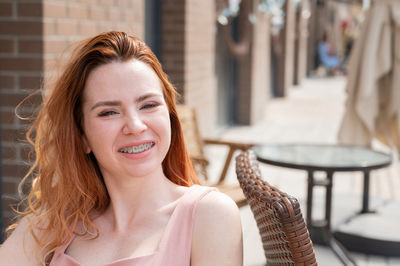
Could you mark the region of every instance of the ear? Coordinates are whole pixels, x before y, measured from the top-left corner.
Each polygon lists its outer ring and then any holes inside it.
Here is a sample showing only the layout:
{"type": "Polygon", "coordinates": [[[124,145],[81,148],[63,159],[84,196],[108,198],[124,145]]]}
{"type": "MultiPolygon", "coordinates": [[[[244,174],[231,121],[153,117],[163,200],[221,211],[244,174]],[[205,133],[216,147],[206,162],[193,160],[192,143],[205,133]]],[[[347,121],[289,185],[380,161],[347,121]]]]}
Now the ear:
{"type": "Polygon", "coordinates": [[[91,148],[90,148],[89,144],[85,135],[82,135],[82,139],[84,147],[84,150],[86,154],[89,154],[91,152],[91,148]]]}

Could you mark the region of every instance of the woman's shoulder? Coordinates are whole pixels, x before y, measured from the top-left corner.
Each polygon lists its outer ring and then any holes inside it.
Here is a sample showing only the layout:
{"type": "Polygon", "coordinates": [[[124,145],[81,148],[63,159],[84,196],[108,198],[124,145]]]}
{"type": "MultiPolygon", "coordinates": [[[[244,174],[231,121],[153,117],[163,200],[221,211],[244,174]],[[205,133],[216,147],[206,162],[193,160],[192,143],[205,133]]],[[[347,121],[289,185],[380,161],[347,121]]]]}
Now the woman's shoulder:
{"type": "Polygon", "coordinates": [[[221,192],[217,188],[213,187],[198,185],[193,185],[187,189],[186,195],[188,195],[187,200],[191,205],[195,206],[195,226],[200,227],[204,226],[208,228],[210,224],[210,226],[221,226],[221,228],[228,226],[237,226],[238,222],[240,225],[240,217],[239,210],[235,202],[227,195],[221,192]],[[221,219],[229,219],[228,223],[221,224],[214,222],[221,219]]]}
{"type": "Polygon", "coordinates": [[[193,235],[192,258],[193,265],[202,264],[203,257],[208,259],[214,265],[241,265],[242,259],[242,232],[240,215],[238,207],[232,199],[224,193],[217,191],[212,191],[211,193],[207,193],[198,203],[196,210],[193,235]]]}
{"type": "Polygon", "coordinates": [[[239,217],[239,211],[237,206],[235,202],[228,196],[212,187],[208,187],[202,186],[201,189],[206,192],[203,197],[199,200],[196,212],[196,219],[206,219],[210,218],[215,217],[215,218],[223,216],[224,217],[228,216],[232,218],[239,217]]]}
{"type": "Polygon", "coordinates": [[[239,212],[238,208],[236,204],[231,198],[214,187],[205,186],[199,185],[192,185],[194,186],[184,188],[185,201],[188,204],[195,207],[195,219],[198,225],[202,221],[207,223],[210,218],[228,217],[235,218],[239,218],[239,212]]]}

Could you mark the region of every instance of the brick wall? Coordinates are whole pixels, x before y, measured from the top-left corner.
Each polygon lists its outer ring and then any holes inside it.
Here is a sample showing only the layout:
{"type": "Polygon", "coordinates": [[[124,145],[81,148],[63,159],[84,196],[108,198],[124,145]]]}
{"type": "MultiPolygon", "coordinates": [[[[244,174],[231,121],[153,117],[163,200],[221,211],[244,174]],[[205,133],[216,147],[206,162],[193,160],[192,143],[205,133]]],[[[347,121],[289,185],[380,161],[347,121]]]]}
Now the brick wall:
{"type": "Polygon", "coordinates": [[[213,0],[205,0],[201,1],[189,0],[166,0],[162,2],[162,63],[165,71],[181,95],[181,102],[187,105],[195,107],[198,113],[200,128],[203,134],[206,135],[214,130],[216,117],[215,110],[216,103],[215,98],[216,93],[215,82],[214,56],[215,50],[215,5],[213,0]]]}
{"type": "Polygon", "coordinates": [[[216,98],[217,92],[215,76],[215,47],[216,29],[215,0],[204,0],[200,1],[190,0],[186,1],[185,40],[185,66],[184,87],[185,103],[194,107],[199,115],[199,125],[203,136],[210,136],[215,128],[217,116],[216,111],[217,100],[216,98]]]}
{"type": "Polygon", "coordinates": [[[183,98],[181,99],[184,103],[184,94],[183,90],[184,86],[184,67],[185,47],[184,49],[185,41],[185,0],[163,0],[161,8],[162,17],[161,21],[162,41],[162,63],[164,71],[168,74],[169,78],[183,98]]]}
{"type": "MultiPolygon", "coordinates": [[[[26,172],[27,166],[25,162],[27,146],[22,140],[24,139],[24,130],[26,127],[23,122],[15,117],[14,110],[17,104],[35,89],[39,89],[43,67],[43,55],[42,38],[43,34],[42,21],[42,1],[2,1],[0,8],[1,12],[0,33],[1,48],[0,55],[0,109],[1,115],[2,177],[2,186],[3,192],[2,196],[4,215],[7,219],[12,215],[9,205],[16,202],[17,196],[17,185],[26,172]]],[[[37,104],[41,99],[37,96],[31,101],[37,104]]],[[[31,108],[28,106],[23,109],[28,114],[31,108]]]]}
{"type": "MultiPolygon", "coordinates": [[[[104,31],[113,30],[122,30],[144,39],[144,0],[73,0],[30,0],[23,1],[3,0],[0,4],[0,95],[2,166],[2,186],[3,214],[5,218],[5,224],[9,224],[9,218],[13,216],[9,205],[18,201],[17,186],[26,171],[27,146],[23,141],[27,123],[15,118],[14,111],[16,105],[29,94],[40,87],[43,77],[52,71],[60,56],[71,43],[104,31]]],[[[32,107],[37,106],[41,99],[39,96],[35,96],[20,110],[24,113],[30,113],[32,107]]]]}
{"type": "MultiPolygon", "coordinates": [[[[197,110],[201,132],[205,136],[215,135],[217,128],[217,106],[219,101],[223,101],[226,99],[217,99],[218,89],[215,65],[216,37],[217,28],[216,21],[217,14],[226,5],[221,1],[206,0],[202,1],[188,0],[164,0],[162,4],[162,45],[163,65],[164,69],[182,96],[181,101],[187,105],[192,106],[197,110]]],[[[257,14],[258,20],[251,30],[255,32],[252,42],[252,50],[247,57],[240,58],[238,85],[239,89],[238,96],[238,122],[242,124],[251,124],[261,119],[269,91],[269,27],[268,18],[262,14],[257,14]]],[[[253,11],[257,12],[259,0],[251,1],[253,5],[253,11]]]]}
{"type": "Polygon", "coordinates": [[[76,0],[72,1],[48,0],[43,2],[43,32],[44,36],[43,41],[44,69],[46,73],[53,69],[53,64],[71,43],[82,39],[105,31],[114,30],[124,31],[130,34],[136,35],[140,38],[144,39],[144,0],[138,0],[134,1],[126,0],[76,0]]]}

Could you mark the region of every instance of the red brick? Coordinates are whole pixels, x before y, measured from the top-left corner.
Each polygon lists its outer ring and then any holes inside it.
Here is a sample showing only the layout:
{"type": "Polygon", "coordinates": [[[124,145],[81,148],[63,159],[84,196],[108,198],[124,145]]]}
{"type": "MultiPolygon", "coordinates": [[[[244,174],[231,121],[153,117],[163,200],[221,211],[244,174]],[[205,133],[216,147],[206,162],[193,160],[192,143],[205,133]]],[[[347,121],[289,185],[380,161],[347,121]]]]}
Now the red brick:
{"type": "Polygon", "coordinates": [[[84,6],[69,6],[68,9],[68,18],[75,19],[85,19],[89,18],[89,11],[88,7],[84,6]]]}
{"type": "Polygon", "coordinates": [[[104,7],[99,7],[91,6],[89,10],[89,18],[93,20],[104,20],[108,19],[109,15],[108,17],[107,9],[103,8],[104,7]]]}
{"type": "Polygon", "coordinates": [[[18,8],[17,11],[18,16],[23,17],[42,17],[43,13],[42,6],[43,5],[39,2],[35,3],[19,3],[17,7],[18,8]]]}
{"type": "Polygon", "coordinates": [[[24,130],[12,129],[8,129],[2,128],[1,137],[2,141],[11,142],[20,142],[25,140],[25,132],[24,130]]]}
{"type": "Polygon", "coordinates": [[[77,35],[78,33],[78,24],[75,22],[57,22],[56,27],[56,31],[57,35],[70,36],[77,35]]]}
{"type": "Polygon", "coordinates": [[[127,7],[123,5],[125,4],[125,1],[124,0],[114,0],[113,6],[118,7],[122,8],[120,7],[127,7]]]}
{"type": "Polygon", "coordinates": [[[115,21],[119,21],[122,15],[122,11],[118,9],[111,9],[109,12],[109,16],[110,20],[115,21]]]}
{"type": "MultiPolygon", "coordinates": [[[[120,19],[121,20],[124,22],[128,22],[133,21],[135,20],[135,16],[132,12],[132,10],[128,9],[122,11],[122,15],[120,19]]],[[[131,26],[133,26],[132,24],[131,26]]]]}
{"type": "Polygon", "coordinates": [[[0,62],[0,71],[42,71],[43,65],[43,60],[40,58],[14,58],[8,57],[10,58],[3,58],[0,62]]]}
{"type": "Polygon", "coordinates": [[[120,6],[118,7],[127,8],[131,8],[133,3],[133,1],[129,0],[120,0],[120,6]]]}
{"type": "Polygon", "coordinates": [[[34,90],[39,89],[41,85],[42,77],[40,76],[20,76],[19,81],[21,91],[22,90],[34,90]]]}
{"type": "Polygon", "coordinates": [[[17,182],[9,181],[11,182],[3,181],[2,186],[2,192],[5,193],[12,194],[17,192],[18,184],[17,182]]]}
{"type": "Polygon", "coordinates": [[[43,21],[43,35],[48,36],[55,35],[56,33],[56,23],[52,22],[45,21],[44,23],[43,21]]]}
{"type": "Polygon", "coordinates": [[[113,1],[107,0],[98,0],[98,5],[101,6],[113,6],[113,1]]]}
{"type": "MultiPolygon", "coordinates": [[[[133,33],[134,31],[132,29],[132,25],[128,25],[120,23],[115,26],[116,27],[105,28],[105,30],[111,30],[115,28],[121,31],[129,33],[133,33]]],[[[136,33],[135,34],[137,37],[136,33]]],[[[138,37],[140,37],[139,35],[138,37]]]]}
{"type": "Polygon", "coordinates": [[[80,4],[85,4],[90,5],[97,4],[97,0],[79,0],[75,2],[77,2],[82,3],[80,4]]]}
{"type": "Polygon", "coordinates": [[[30,106],[35,105],[41,102],[42,99],[40,95],[38,94],[33,95],[29,96],[28,94],[18,93],[20,94],[12,93],[1,93],[0,96],[0,106],[5,106],[14,107],[21,103],[24,106],[30,106]]]}
{"type": "Polygon", "coordinates": [[[47,2],[43,4],[43,16],[49,18],[64,18],[68,17],[67,12],[67,8],[66,4],[60,4],[48,2],[47,2]]]}
{"type": "Polygon", "coordinates": [[[16,148],[14,147],[4,147],[3,145],[2,150],[2,159],[5,160],[12,160],[16,159],[16,148]]]}
{"type": "Polygon", "coordinates": [[[11,17],[13,14],[12,7],[12,3],[0,3],[0,16],[3,17],[11,17]]]}
{"type": "Polygon", "coordinates": [[[0,53],[9,53],[11,54],[15,52],[15,44],[14,40],[0,40],[0,53]]]}
{"type": "Polygon", "coordinates": [[[15,78],[16,77],[3,74],[0,74],[0,88],[3,89],[14,89],[15,87],[15,78]]]}
{"type": "Polygon", "coordinates": [[[110,30],[117,29],[120,31],[124,31],[123,30],[119,25],[116,24],[118,23],[106,23],[108,24],[100,23],[102,24],[98,23],[96,25],[96,32],[105,32],[110,30]]]}
{"type": "Polygon", "coordinates": [[[68,46],[68,41],[64,40],[44,40],[44,54],[60,54],[64,52],[68,46]]]}
{"type": "Polygon", "coordinates": [[[94,35],[99,32],[97,29],[97,25],[91,21],[81,21],[79,25],[79,34],[85,36],[90,36],[94,35]]]}
{"type": "Polygon", "coordinates": [[[15,35],[32,36],[41,36],[42,34],[42,22],[40,21],[9,21],[6,23],[2,22],[1,24],[0,22],[0,35],[15,35]]]}
{"type": "Polygon", "coordinates": [[[1,120],[0,120],[2,125],[13,125],[15,121],[15,113],[10,111],[2,111],[1,114],[1,120]]]}
{"type": "Polygon", "coordinates": [[[19,43],[19,52],[22,53],[29,53],[42,54],[43,52],[43,41],[39,40],[20,40],[19,43]]]}

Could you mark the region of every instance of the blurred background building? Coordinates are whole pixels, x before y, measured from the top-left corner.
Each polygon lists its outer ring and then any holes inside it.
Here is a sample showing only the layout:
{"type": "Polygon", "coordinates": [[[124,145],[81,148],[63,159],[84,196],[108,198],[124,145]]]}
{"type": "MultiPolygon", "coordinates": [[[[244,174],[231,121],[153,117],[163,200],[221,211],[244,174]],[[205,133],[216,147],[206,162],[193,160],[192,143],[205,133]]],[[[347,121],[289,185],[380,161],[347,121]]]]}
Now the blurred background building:
{"type": "MultiPolygon", "coordinates": [[[[10,207],[19,201],[17,190],[18,184],[29,168],[28,155],[29,147],[23,138],[29,121],[17,119],[14,111],[17,105],[30,94],[41,87],[45,79],[56,72],[62,56],[68,56],[67,47],[80,40],[108,30],[126,31],[143,39],[149,44],[160,60],[166,72],[181,95],[181,102],[196,108],[202,133],[206,136],[217,136],[220,129],[234,125],[251,125],[263,118],[265,105],[273,97],[285,97],[287,89],[294,84],[300,84],[305,77],[317,73],[319,65],[316,47],[325,32],[334,51],[342,60],[346,60],[352,41],[356,38],[357,29],[368,1],[356,0],[204,0],[73,0],[3,0],[0,4],[0,123],[1,146],[0,183],[2,206],[0,210],[3,229],[14,215],[10,207]]],[[[32,113],[41,101],[41,94],[35,94],[19,110],[22,116],[32,113]]]]}

